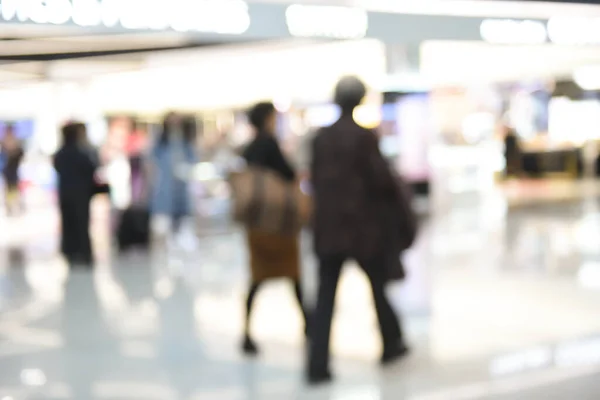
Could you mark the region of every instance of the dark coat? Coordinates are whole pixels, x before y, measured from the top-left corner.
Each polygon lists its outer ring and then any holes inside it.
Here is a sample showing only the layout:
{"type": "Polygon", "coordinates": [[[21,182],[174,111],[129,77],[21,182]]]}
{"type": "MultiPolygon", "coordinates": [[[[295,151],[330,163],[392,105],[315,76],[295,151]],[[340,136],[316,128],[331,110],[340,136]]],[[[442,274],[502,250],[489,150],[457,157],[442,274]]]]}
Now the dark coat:
{"type": "Polygon", "coordinates": [[[284,179],[290,182],[294,181],[296,177],[296,173],[283,154],[275,138],[271,135],[264,133],[259,133],[243,152],[243,156],[247,163],[254,166],[262,167],[277,173],[284,179]]]}
{"type": "Polygon", "coordinates": [[[317,135],[313,143],[311,171],[314,205],[314,239],[315,251],[319,257],[335,255],[353,258],[365,264],[378,260],[399,260],[398,246],[390,243],[392,239],[391,230],[397,230],[398,226],[392,223],[394,206],[399,201],[397,181],[390,167],[380,152],[376,135],[371,131],[363,128],[356,124],[351,117],[343,117],[332,126],[321,130],[317,135]]]}
{"type": "Polygon", "coordinates": [[[12,186],[16,186],[19,181],[19,175],[18,173],[20,165],[24,155],[24,150],[20,147],[13,151],[2,151],[4,160],[4,164],[2,174],[4,178],[7,185],[12,186]]]}
{"type": "Polygon", "coordinates": [[[94,177],[97,165],[88,149],[73,143],[69,143],[64,145],[56,154],[54,158],[54,166],[58,174],[58,181],[59,193],[62,198],[69,197],[80,199],[90,199],[95,190],[95,181],[94,177]]]}
{"type": "Polygon", "coordinates": [[[67,143],[57,152],[54,158],[54,165],[58,175],[59,200],[62,230],[61,251],[72,262],[80,261],[86,263],[91,263],[92,257],[91,239],[89,234],[90,214],[90,201],[96,190],[95,173],[96,165],[88,149],[73,143],[67,143]]]}

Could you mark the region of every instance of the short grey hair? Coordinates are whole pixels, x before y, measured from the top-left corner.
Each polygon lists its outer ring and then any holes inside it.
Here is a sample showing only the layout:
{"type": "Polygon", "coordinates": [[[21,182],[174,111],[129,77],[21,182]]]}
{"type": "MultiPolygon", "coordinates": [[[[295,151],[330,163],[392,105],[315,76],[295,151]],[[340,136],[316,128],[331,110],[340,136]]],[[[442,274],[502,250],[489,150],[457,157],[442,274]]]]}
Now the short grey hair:
{"type": "Polygon", "coordinates": [[[336,86],[334,99],[335,103],[344,109],[352,109],[358,106],[362,101],[366,95],[367,91],[366,85],[357,77],[353,76],[347,76],[340,79],[336,86]]]}

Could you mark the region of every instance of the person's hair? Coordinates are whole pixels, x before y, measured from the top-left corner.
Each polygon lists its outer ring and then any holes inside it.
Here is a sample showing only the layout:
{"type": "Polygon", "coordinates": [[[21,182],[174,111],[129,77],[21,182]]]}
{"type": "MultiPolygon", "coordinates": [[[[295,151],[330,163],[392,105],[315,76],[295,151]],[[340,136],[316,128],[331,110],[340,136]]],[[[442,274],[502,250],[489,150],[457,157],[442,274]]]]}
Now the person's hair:
{"type": "Polygon", "coordinates": [[[85,124],[77,122],[70,122],[63,126],[62,131],[63,142],[66,144],[73,144],[79,142],[81,139],[81,134],[86,132],[86,128],[85,124]]]}
{"type": "MultiPolygon", "coordinates": [[[[181,122],[181,126],[184,142],[190,143],[194,141],[196,137],[196,118],[193,116],[183,116],[181,122]]],[[[160,144],[166,144],[169,140],[171,133],[171,129],[169,121],[172,117],[178,115],[175,113],[170,111],[163,120],[163,124],[162,129],[159,140],[160,144]]]]}
{"type": "Polygon", "coordinates": [[[272,102],[260,102],[251,108],[248,113],[248,119],[251,124],[256,130],[260,131],[264,129],[266,122],[270,116],[276,112],[276,108],[272,102]]]}
{"type": "Polygon", "coordinates": [[[367,91],[366,86],[359,78],[352,76],[341,78],[337,84],[335,90],[334,101],[345,113],[353,111],[363,100],[367,91]]]}

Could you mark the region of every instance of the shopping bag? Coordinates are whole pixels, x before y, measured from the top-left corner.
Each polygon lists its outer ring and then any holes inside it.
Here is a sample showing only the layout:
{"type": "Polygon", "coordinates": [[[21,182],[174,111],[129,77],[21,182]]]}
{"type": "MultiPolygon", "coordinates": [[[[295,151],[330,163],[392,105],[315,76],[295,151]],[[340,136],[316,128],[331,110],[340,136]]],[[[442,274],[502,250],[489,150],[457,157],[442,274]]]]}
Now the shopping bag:
{"type": "Polygon", "coordinates": [[[400,231],[399,240],[400,251],[408,250],[414,243],[417,237],[418,231],[418,218],[413,207],[413,196],[411,191],[407,184],[402,179],[398,178],[397,181],[397,196],[396,221],[397,227],[400,231]]]}
{"type": "Polygon", "coordinates": [[[413,196],[408,186],[398,175],[396,178],[396,192],[395,201],[390,202],[388,206],[383,208],[382,221],[387,233],[386,238],[385,264],[387,279],[389,281],[403,281],[406,277],[406,271],[402,261],[402,256],[405,251],[412,247],[417,238],[418,230],[418,218],[413,208],[413,196]]]}

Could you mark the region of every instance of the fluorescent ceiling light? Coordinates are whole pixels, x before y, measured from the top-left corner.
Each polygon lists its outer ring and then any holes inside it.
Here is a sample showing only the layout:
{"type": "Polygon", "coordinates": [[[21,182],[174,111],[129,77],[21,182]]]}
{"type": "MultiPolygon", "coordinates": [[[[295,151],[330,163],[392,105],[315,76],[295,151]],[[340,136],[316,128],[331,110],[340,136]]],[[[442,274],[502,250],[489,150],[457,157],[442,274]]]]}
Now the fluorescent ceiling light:
{"type": "Polygon", "coordinates": [[[290,35],[298,37],[321,37],[343,39],[357,39],[366,37],[369,24],[367,12],[363,9],[355,8],[328,6],[312,6],[295,4],[288,7],[286,11],[286,21],[290,35]]]}
{"type": "Polygon", "coordinates": [[[489,43],[500,44],[540,44],[547,42],[547,34],[545,24],[539,21],[526,20],[494,19],[486,19],[481,23],[480,32],[482,39],[489,43]]]}

